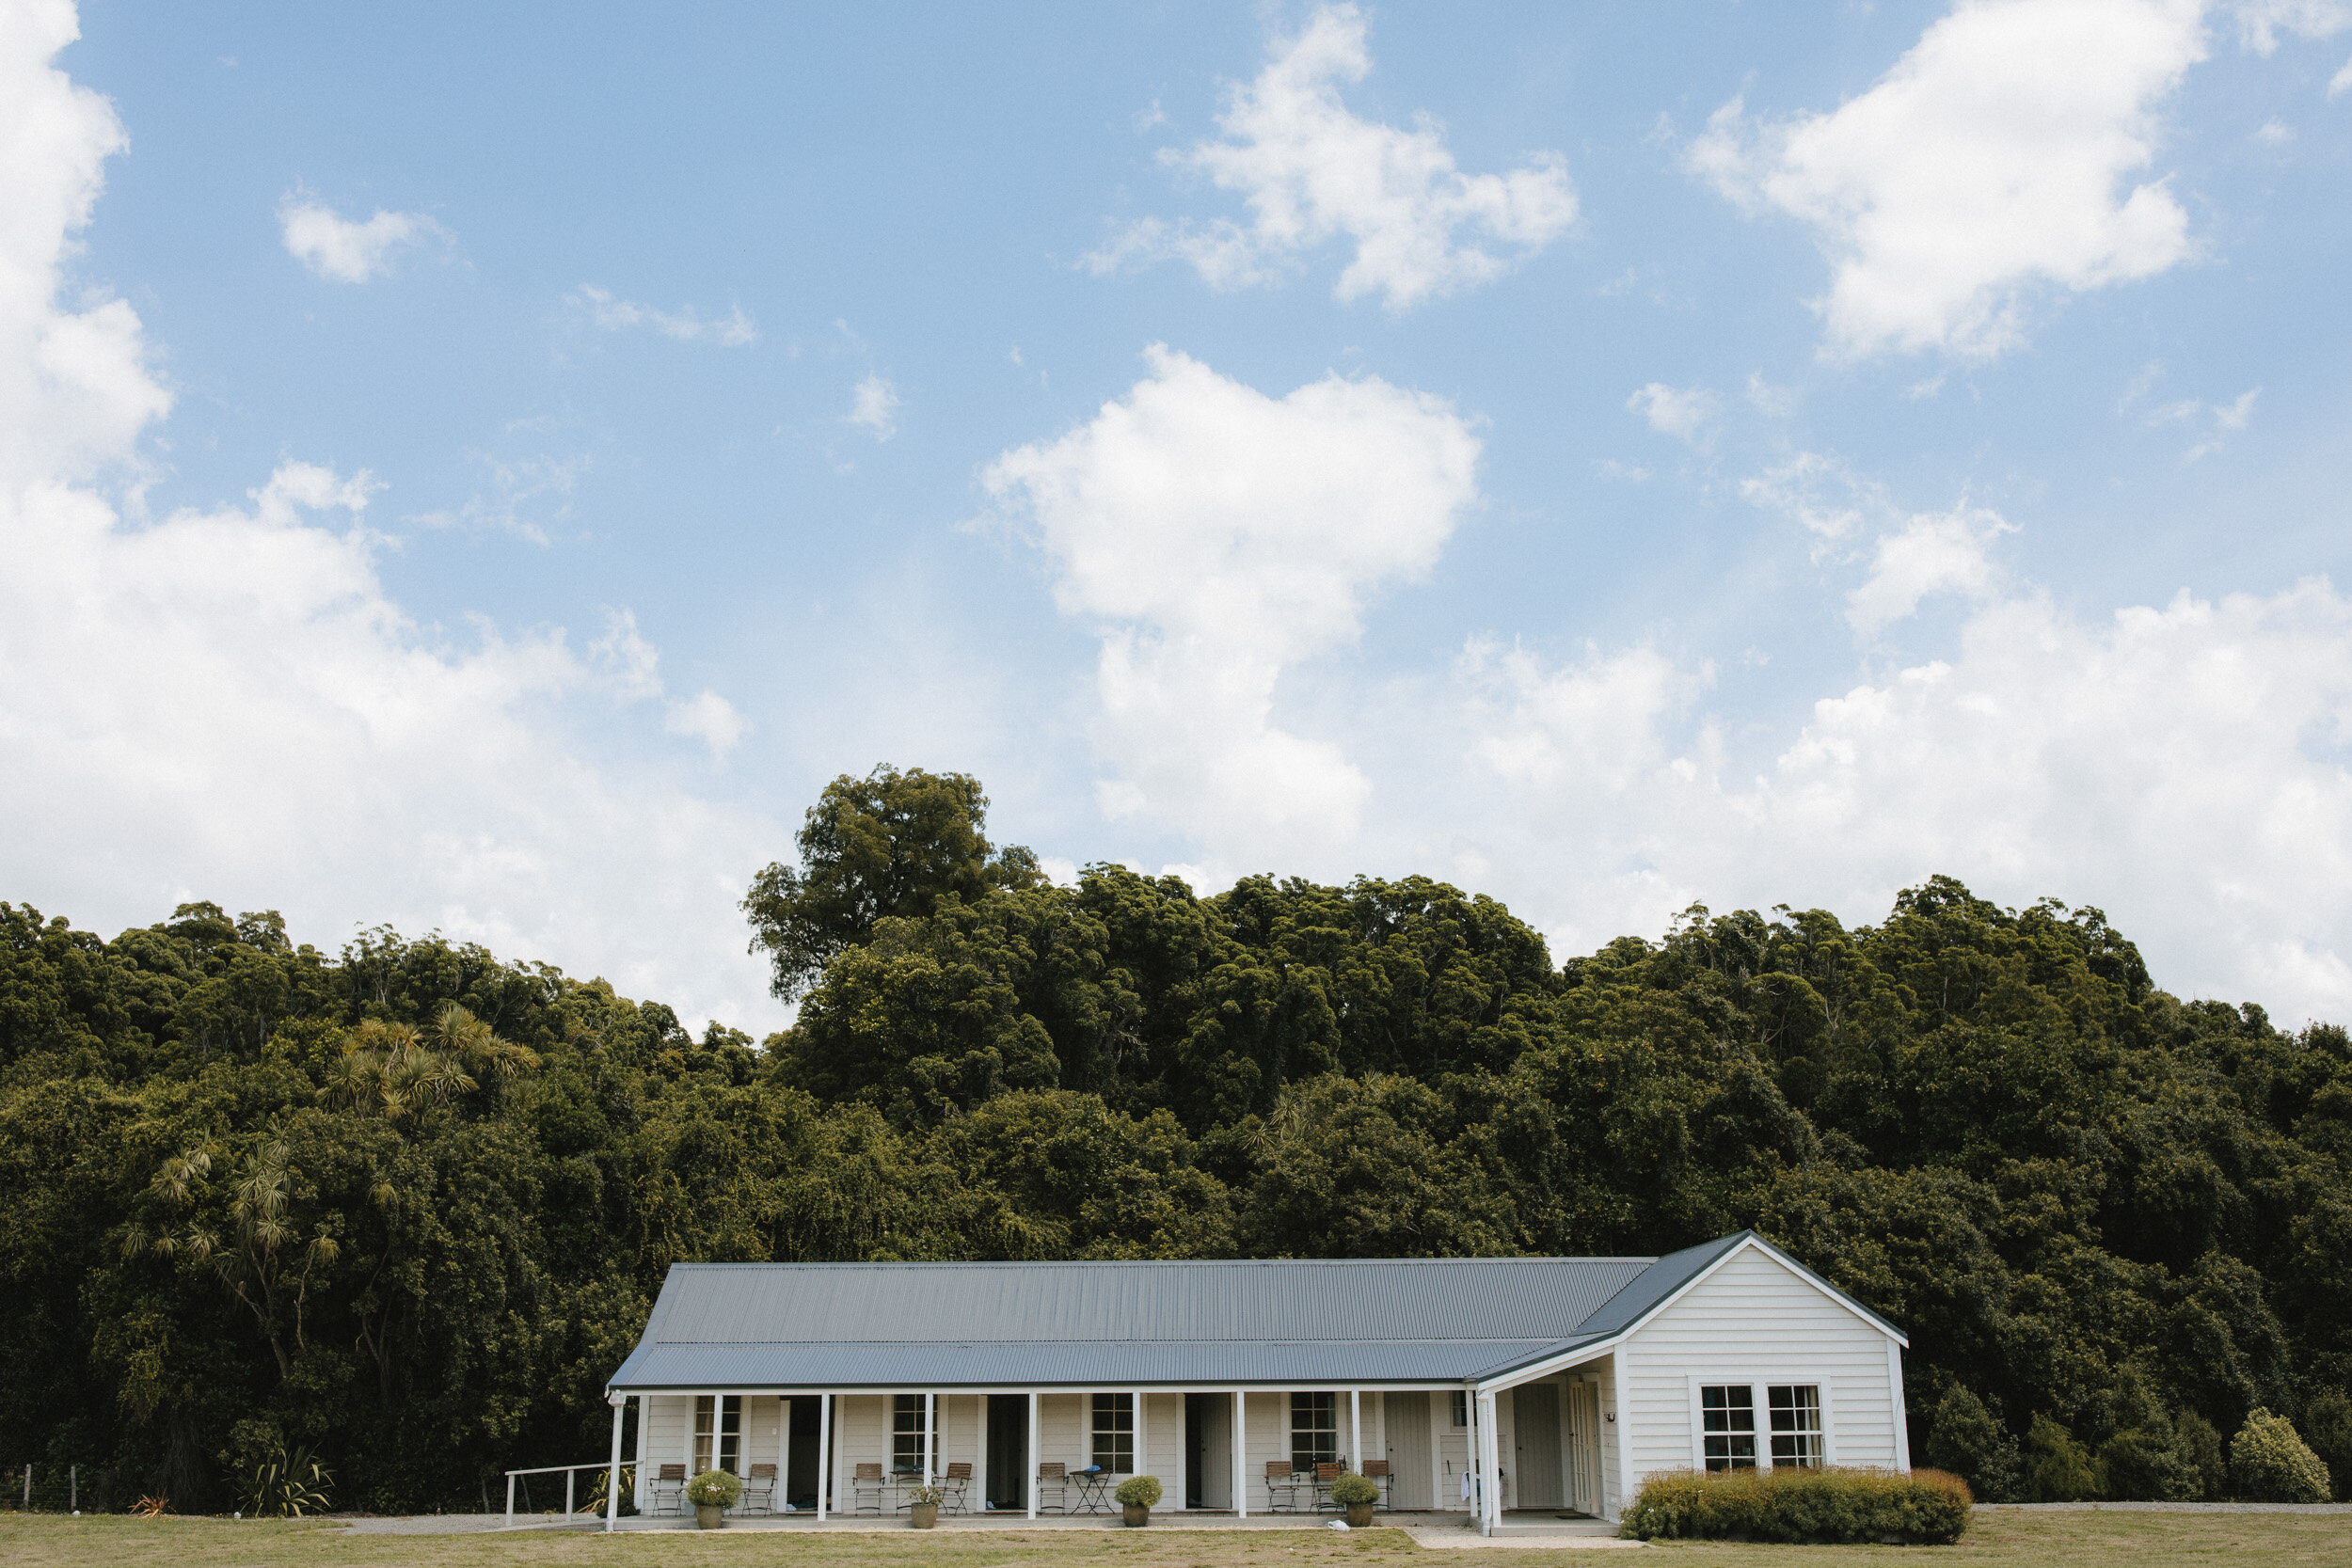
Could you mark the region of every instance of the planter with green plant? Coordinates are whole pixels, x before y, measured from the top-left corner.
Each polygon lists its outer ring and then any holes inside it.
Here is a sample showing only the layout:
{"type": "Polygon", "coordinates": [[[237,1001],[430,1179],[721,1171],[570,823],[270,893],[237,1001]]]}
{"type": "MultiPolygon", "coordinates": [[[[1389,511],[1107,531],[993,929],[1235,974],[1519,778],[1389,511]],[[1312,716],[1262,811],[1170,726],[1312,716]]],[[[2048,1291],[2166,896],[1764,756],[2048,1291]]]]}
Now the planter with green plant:
{"type": "Polygon", "coordinates": [[[919,1484],[906,1490],[911,1528],[929,1529],[936,1527],[939,1507],[946,1495],[942,1487],[932,1484],[919,1484]]]}
{"type": "Polygon", "coordinates": [[[1329,1492],[1333,1501],[1344,1509],[1346,1521],[1352,1529],[1367,1528],[1372,1524],[1375,1508],[1382,1496],[1378,1483],[1360,1474],[1346,1472],[1333,1479],[1329,1492]]]}
{"type": "Polygon", "coordinates": [[[1151,1508],[1160,1500],[1163,1495],[1162,1483],[1155,1476],[1136,1475],[1120,1484],[1114,1493],[1115,1499],[1121,1505],[1123,1523],[1129,1527],[1140,1527],[1149,1524],[1151,1508]]]}
{"type": "Polygon", "coordinates": [[[698,1527],[704,1528],[723,1528],[724,1522],[724,1511],[735,1506],[741,1497],[742,1484],[739,1478],[726,1471],[713,1469],[694,1477],[685,1487],[686,1499],[694,1506],[698,1527]]]}

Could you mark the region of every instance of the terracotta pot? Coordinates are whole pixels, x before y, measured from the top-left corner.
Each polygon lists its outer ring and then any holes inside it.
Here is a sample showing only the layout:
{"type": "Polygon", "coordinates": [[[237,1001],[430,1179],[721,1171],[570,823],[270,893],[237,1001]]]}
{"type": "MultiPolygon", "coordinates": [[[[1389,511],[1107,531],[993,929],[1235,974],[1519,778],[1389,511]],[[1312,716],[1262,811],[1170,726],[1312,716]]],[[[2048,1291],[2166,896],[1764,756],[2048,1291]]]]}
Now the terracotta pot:
{"type": "Polygon", "coordinates": [[[1375,1505],[1370,1502],[1345,1505],[1345,1521],[1352,1529],[1367,1528],[1373,1525],[1375,1505]]]}
{"type": "Polygon", "coordinates": [[[724,1524],[724,1512],[723,1507],[712,1505],[696,1505],[695,1512],[698,1528],[707,1529],[723,1528],[724,1524]]]}
{"type": "Polygon", "coordinates": [[[1150,1507],[1142,1505],[1124,1504],[1122,1508],[1123,1524],[1129,1528],[1147,1526],[1150,1520],[1150,1507]]]}
{"type": "Polygon", "coordinates": [[[911,1528],[923,1529],[935,1528],[938,1513],[938,1504],[914,1503],[910,1505],[909,1512],[911,1528]]]}

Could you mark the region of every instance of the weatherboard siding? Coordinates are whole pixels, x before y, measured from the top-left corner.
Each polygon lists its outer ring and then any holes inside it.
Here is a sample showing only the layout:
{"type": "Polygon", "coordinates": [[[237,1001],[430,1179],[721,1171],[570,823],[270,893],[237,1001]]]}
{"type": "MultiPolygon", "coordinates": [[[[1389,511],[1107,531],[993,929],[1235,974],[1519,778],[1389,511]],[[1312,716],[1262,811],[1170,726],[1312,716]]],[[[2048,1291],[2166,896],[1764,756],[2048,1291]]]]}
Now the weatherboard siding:
{"type": "Polygon", "coordinates": [[[1885,1335],[1839,1302],[1761,1251],[1751,1246],[1721,1266],[1631,1336],[1627,1396],[1618,1405],[1620,1418],[1631,1420],[1635,1486],[1648,1473],[1692,1465],[1692,1382],[1820,1383],[1827,1407],[1828,1452],[1837,1465],[1897,1466],[1885,1335]]]}

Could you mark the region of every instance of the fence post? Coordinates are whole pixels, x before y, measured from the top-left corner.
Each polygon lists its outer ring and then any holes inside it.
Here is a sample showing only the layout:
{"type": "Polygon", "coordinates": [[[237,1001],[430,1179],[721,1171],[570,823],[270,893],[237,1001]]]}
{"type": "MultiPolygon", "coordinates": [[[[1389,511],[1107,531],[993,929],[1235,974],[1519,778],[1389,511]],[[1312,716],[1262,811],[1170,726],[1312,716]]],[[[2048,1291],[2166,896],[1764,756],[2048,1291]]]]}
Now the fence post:
{"type": "Polygon", "coordinates": [[[565,1472],[565,1515],[568,1520],[574,1511],[574,1484],[577,1469],[567,1468],[565,1472]]]}
{"type": "Polygon", "coordinates": [[[505,1525],[510,1528],[513,1526],[516,1478],[514,1473],[510,1471],[507,1476],[505,1525]]]}
{"type": "Polygon", "coordinates": [[[70,1468],[70,1512],[78,1516],[78,1465],[72,1465],[70,1468]]]}
{"type": "Polygon", "coordinates": [[[30,1513],[33,1467],[28,1464],[24,1467],[24,1512],[30,1513]]]}

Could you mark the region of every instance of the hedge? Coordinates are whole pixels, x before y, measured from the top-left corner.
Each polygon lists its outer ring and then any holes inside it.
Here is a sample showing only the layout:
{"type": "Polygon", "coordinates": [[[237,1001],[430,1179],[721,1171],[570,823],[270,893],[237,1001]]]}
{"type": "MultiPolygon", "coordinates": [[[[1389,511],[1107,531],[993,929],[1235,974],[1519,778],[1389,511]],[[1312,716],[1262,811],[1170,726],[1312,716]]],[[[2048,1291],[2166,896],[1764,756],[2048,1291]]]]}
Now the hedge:
{"type": "Polygon", "coordinates": [[[1964,1530],[1974,1500],[1964,1481],[1947,1472],[1920,1468],[1907,1475],[1867,1468],[1784,1468],[1709,1475],[1684,1469],[1654,1474],[1645,1481],[1624,1517],[1621,1534],[1637,1539],[1728,1538],[1793,1543],[1845,1543],[1899,1540],[1907,1544],[1952,1544],[1964,1530]]]}

